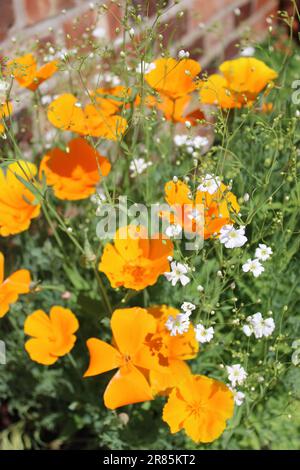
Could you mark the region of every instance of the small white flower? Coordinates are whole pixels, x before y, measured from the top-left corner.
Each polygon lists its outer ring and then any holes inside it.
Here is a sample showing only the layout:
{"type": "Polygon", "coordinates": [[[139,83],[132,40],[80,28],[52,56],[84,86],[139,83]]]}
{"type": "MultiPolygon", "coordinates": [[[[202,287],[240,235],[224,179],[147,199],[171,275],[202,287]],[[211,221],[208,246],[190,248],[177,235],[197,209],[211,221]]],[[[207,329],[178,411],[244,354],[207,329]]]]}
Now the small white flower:
{"type": "Polygon", "coordinates": [[[187,314],[189,317],[192,313],[196,308],[196,307],[193,303],[189,302],[184,302],[181,306],[181,308],[185,314],[187,314]]]}
{"type": "Polygon", "coordinates": [[[232,392],[233,393],[234,401],[237,406],[241,406],[242,405],[244,401],[245,395],[244,393],[233,388],[229,386],[229,388],[232,392]]]}
{"type": "Polygon", "coordinates": [[[182,146],[186,144],[188,137],[187,135],[180,135],[178,134],[174,136],[174,142],[176,146],[182,146]]]}
{"type": "Polygon", "coordinates": [[[244,202],[248,202],[250,200],[250,196],[249,193],[245,193],[243,197],[244,201],[244,202]]]}
{"type": "Polygon", "coordinates": [[[259,244],[258,248],[256,248],[255,255],[256,258],[262,261],[265,261],[269,259],[273,253],[272,249],[266,245],[264,244],[259,244]]]}
{"type": "Polygon", "coordinates": [[[181,49],[178,53],[178,58],[181,59],[189,58],[190,55],[188,51],[182,50],[181,49]]]}
{"type": "Polygon", "coordinates": [[[207,146],[209,143],[208,139],[206,137],[200,136],[195,136],[193,140],[193,144],[194,148],[199,149],[200,149],[207,146]]]}
{"type": "Polygon", "coordinates": [[[201,343],[205,343],[210,342],[213,338],[214,334],[214,330],[213,327],[206,328],[200,323],[196,325],[194,329],[195,332],[196,340],[201,343]]]}
{"type": "Polygon", "coordinates": [[[192,125],[190,121],[186,120],[188,121],[185,121],[185,126],[187,129],[191,129],[192,125]]]}
{"type": "Polygon", "coordinates": [[[174,286],[176,285],[179,280],[183,287],[184,286],[188,284],[190,282],[190,278],[185,274],[188,272],[188,266],[182,263],[181,263],[174,261],[172,262],[171,263],[171,271],[169,272],[165,272],[164,274],[167,280],[174,286]]]}
{"type": "Polygon", "coordinates": [[[239,364],[235,364],[231,366],[226,366],[227,371],[228,375],[228,378],[234,388],[237,384],[241,385],[245,380],[247,376],[247,373],[243,367],[239,364]]]}
{"type": "Polygon", "coordinates": [[[129,30],[129,34],[130,38],[133,38],[135,36],[135,32],[134,28],[132,28],[129,30]]]}
{"type": "Polygon", "coordinates": [[[172,336],[176,336],[178,334],[182,335],[184,333],[188,331],[190,323],[188,316],[184,314],[179,314],[175,316],[177,317],[169,316],[167,321],[165,324],[166,328],[170,331],[170,335],[172,336]]]}
{"type": "Polygon", "coordinates": [[[219,239],[221,243],[225,245],[226,248],[228,248],[232,249],[237,247],[241,247],[247,242],[247,238],[245,235],[245,228],[241,227],[237,229],[235,229],[233,225],[225,225],[221,228],[220,232],[220,236],[219,239]]]}
{"type": "Polygon", "coordinates": [[[132,160],[129,167],[131,174],[130,176],[132,177],[136,177],[138,175],[143,173],[148,167],[152,165],[152,162],[146,162],[144,158],[136,158],[132,160]]]}
{"type": "Polygon", "coordinates": [[[244,325],[243,332],[248,336],[254,335],[256,339],[270,336],[273,332],[275,328],[275,323],[273,318],[269,317],[265,319],[263,318],[261,313],[258,312],[253,315],[247,317],[248,324],[244,325]]]}
{"type": "Polygon", "coordinates": [[[265,269],[264,268],[258,259],[252,259],[254,260],[248,259],[247,262],[242,265],[242,270],[245,272],[250,272],[252,273],[254,277],[259,277],[261,274],[265,269]]]}
{"type": "Polygon", "coordinates": [[[156,68],[156,65],[153,63],[149,63],[142,61],[140,62],[136,68],[136,72],[138,73],[142,73],[145,75],[149,73],[156,68]]]}
{"type": "Polygon", "coordinates": [[[255,53],[255,48],[251,46],[246,46],[248,47],[243,48],[241,52],[240,53],[241,56],[248,57],[253,56],[255,53]]]}
{"type": "Polygon", "coordinates": [[[178,238],[182,231],[182,227],[178,224],[172,224],[168,227],[167,227],[165,232],[168,237],[171,238],[178,238]]]}
{"type": "Polygon", "coordinates": [[[201,184],[197,187],[198,190],[203,192],[207,192],[212,195],[213,194],[218,190],[221,184],[219,177],[211,175],[212,174],[206,174],[202,179],[201,184]]]}

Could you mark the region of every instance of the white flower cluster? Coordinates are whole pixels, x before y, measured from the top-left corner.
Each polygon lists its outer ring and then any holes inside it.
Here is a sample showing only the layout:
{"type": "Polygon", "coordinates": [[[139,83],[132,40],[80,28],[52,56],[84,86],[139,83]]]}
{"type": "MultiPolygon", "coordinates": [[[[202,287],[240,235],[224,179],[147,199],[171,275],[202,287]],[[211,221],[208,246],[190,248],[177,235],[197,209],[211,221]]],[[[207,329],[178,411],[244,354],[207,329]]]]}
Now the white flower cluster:
{"type": "Polygon", "coordinates": [[[196,307],[193,303],[189,302],[184,302],[181,306],[181,311],[176,317],[170,316],[169,317],[165,325],[168,330],[171,336],[181,335],[188,331],[190,326],[190,320],[189,318],[193,311],[196,307]]]}
{"type": "Polygon", "coordinates": [[[201,182],[196,189],[203,192],[207,192],[211,195],[217,192],[221,185],[220,177],[209,174],[205,174],[207,175],[201,177],[201,182]]]}
{"type": "Polygon", "coordinates": [[[265,261],[269,259],[273,253],[272,249],[266,245],[264,244],[259,244],[259,245],[256,249],[255,253],[255,257],[253,260],[249,258],[246,262],[246,263],[243,264],[242,269],[245,272],[252,272],[253,276],[258,278],[265,269],[261,262],[261,261],[265,261]]]}
{"type": "Polygon", "coordinates": [[[181,59],[185,59],[189,58],[190,55],[189,52],[182,49],[182,51],[181,49],[178,53],[178,58],[181,59]]]}
{"type": "Polygon", "coordinates": [[[237,247],[241,247],[247,242],[247,238],[245,235],[245,227],[242,227],[242,226],[237,229],[235,229],[233,225],[224,225],[220,230],[220,235],[219,239],[221,243],[225,245],[226,248],[232,249],[237,247]]]}
{"type": "Polygon", "coordinates": [[[184,286],[186,285],[190,282],[190,278],[187,275],[189,268],[186,264],[180,263],[181,262],[172,261],[171,264],[171,271],[169,272],[165,272],[164,275],[169,282],[171,282],[172,286],[176,286],[177,282],[179,281],[183,287],[184,286]]]}
{"type": "Polygon", "coordinates": [[[201,343],[206,343],[210,342],[213,338],[214,334],[214,329],[213,327],[205,328],[203,324],[199,323],[195,326],[195,333],[197,341],[201,343]]]}
{"type": "Polygon", "coordinates": [[[235,404],[238,406],[241,406],[243,402],[245,397],[244,393],[238,390],[235,389],[236,385],[242,385],[246,379],[247,377],[247,373],[243,367],[239,364],[234,364],[231,366],[226,366],[228,377],[229,380],[231,384],[229,387],[233,394],[235,404]]]}
{"type": "Polygon", "coordinates": [[[185,150],[190,154],[194,154],[200,151],[202,151],[206,150],[209,144],[209,142],[207,138],[202,136],[197,136],[193,137],[185,134],[178,134],[174,136],[174,142],[177,147],[185,147],[185,150]]]}
{"type": "Polygon", "coordinates": [[[143,173],[146,169],[152,165],[152,163],[151,161],[147,162],[144,158],[134,158],[131,162],[129,168],[130,172],[130,176],[134,178],[135,177],[143,173]]]}
{"type": "Polygon", "coordinates": [[[247,324],[243,326],[242,330],[249,338],[253,333],[256,339],[270,336],[273,332],[275,328],[275,323],[272,317],[264,319],[261,314],[262,313],[258,312],[253,315],[247,317],[247,324]]]}

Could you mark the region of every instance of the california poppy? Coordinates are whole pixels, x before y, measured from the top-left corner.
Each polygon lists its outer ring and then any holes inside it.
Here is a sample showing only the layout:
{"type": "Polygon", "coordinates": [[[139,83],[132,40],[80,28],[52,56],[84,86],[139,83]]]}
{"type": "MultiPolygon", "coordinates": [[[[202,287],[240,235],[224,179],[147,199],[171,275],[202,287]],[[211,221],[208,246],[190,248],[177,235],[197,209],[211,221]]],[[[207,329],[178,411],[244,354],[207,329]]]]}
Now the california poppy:
{"type": "Polygon", "coordinates": [[[115,115],[116,107],[107,101],[104,106],[102,101],[102,106],[99,105],[87,104],[84,109],[73,94],[63,94],[53,101],[48,108],[48,119],[53,125],[59,129],[67,131],[71,131],[82,135],[86,135],[96,137],[103,137],[104,139],[117,140],[125,132],[127,125],[126,119],[118,115],[115,115]]]}
{"type": "Polygon", "coordinates": [[[2,134],[5,130],[4,124],[1,123],[1,121],[10,116],[12,112],[12,105],[11,103],[7,103],[3,104],[0,103],[0,134],[2,134]]]}
{"type": "Polygon", "coordinates": [[[44,156],[40,165],[40,176],[44,173],[46,177],[47,184],[52,186],[55,194],[59,199],[68,200],[76,200],[85,199],[95,192],[95,186],[99,183],[100,179],[109,173],[111,166],[108,160],[102,156],[82,138],[78,138],[71,140],[68,144],[67,151],[64,151],[59,148],[55,148],[51,150],[44,156]]]}
{"type": "Polygon", "coordinates": [[[163,410],[163,419],[170,427],[171,433],[175,433],[183,429],[192,440],[197,443],[205,443],[212,442],[220,436],[226,427],[226,421],[232,417],[234,408],[234,402],[233,395],[229,388],[221,382],[201,375],[189,375],[185,381],[180,383],[173,389],[163,410]]]}
{"type": "Polygon", "coordinates": [[[35,196],[25,184],[17,178],[17,174],[25,181],[31,182],[37,173],[37,169],[34,164],[21,160],[10,164],[6,168],[6,172],[0,168],[0,236],[6,236],[16,234],[28,229],[32,219],[38,216],[40,212],[40,206],[35,200],[35,196]]]}
{"type": "Polygon", "coordinates": [[[154,333],[156,328],[156,323],[154,318],[145,309],[137,307],[132,308],[118,309],[113,312],[111,320],[111,326],[113,337],[113,346],[103,341],[96,338],[91,338],[87,341],[90,357],[89,366],[83,377],[93,376],[116,369],[118,370],[108,384],[104,393],[104,403],[107,408],[113,409],[126,405],[153,399],[151,388],[143,372],[158,366],[155,357],[150,354],[149,349],[145,343],[147,335],[154,333]]]}
{"type": "Polygon", "coordinates": [[[259,94],[261,92],[276,79],[278,75],[276,71],[267,66],[264,62],[252,57],[243,57],[227,61],[220,65],[219,69],[223,75],[214,74],[209,77],[207,81],[203,81],[199,83],[200,102],[207,104],[215,104],[223,108],[239,108],[243,106],[251,106],[259,94]]]}
{"type": "Polygon", "coordinates": [[[150,349],[152,354],[157,356],[159,363],[164,367],[160,369],[157,368],[150,371],[150,382],[154,393],[159,393],[168,391],[186,378],[185,377],[191,373],[189,367],[185,361],[196,357],[199,349],[199,344],[196,339],[193,326],[190,324],[189,330],[181,335],[171,336],[165,325],[170,316],[176,317],[180,312],[175,308],[164,305],[147,308],[147,310],[156,320],[156,332],[148,335],[146,339],[146,343],[150,349]]]}
{"type": "Polygon", "coordinates": [[[155,283],[160,275],[169,270],[168,256],[172,256],[173,252],[173,243],[169,240],[163,240],[161,236],[152,239],[148,238],[146,228],[141,226],[128,225],[130,226],[122,227],[116,232],[114,239],[114,243],[107,243],[104,250],[99,266],[99,270],[105,273],[109,279],[112,287],[118,287],[123,286],[129,289],[140,290],[155,283]]]}
{"type": "Polygon", "coordinates": [[[35,91],[39,85],[52,76],[58,69],[58,61],[52,61],[44,65],[38,69],[36,60],[32,54],[26,54],[26,55],[16,58],[7,63],[7,69],[9,73],[13,75],[18,82],[20,86],[30,89],[31,91],[35,91]]]}
{"type": "Polygon", "coordinates": [[[4,316],[9,310],[10,305],[16,302],[20,294],[27,294],[30,290],[31,277],[29,271],[24,269],[15,272],[5,279],[4,278],[4,256],[0,251],[0,318],[4,316]]]}
{"type": "Polygon", "coordinates": [[[42,310],[38,310],[34,312],[25,319],[24,330],[25,334],[33,337],[25,343],[25,348],[32,360],[44,365],[50,365],[55,363],[58,359],[71,351],[76,341],[76,336],[73,334],[79,329],[79,324],[75,315],[68,309],[58,306],[53,306],[50,310],[49,316],[42,310]]]}
{"type": "Polygon", "coordinates": [[[230,223],[233,214],[238,213],[239,207],[236,197],[221,181],[218,188],[212,195],[209,191],[196,190],[195,197],[191,197],[191,191],[189,186],[179,180],[178,182],[168,181],[165,186],[165,192],[166,200],[172,209],[171,212],[163,212],[161,216],[170,218],[170,222],[181,225],[187,232],[195,232],[199,230],[199,235],[202,235],[201,231],[203,230],[204,239],[207,239],[218,234],[222,226],[230,223]]]}

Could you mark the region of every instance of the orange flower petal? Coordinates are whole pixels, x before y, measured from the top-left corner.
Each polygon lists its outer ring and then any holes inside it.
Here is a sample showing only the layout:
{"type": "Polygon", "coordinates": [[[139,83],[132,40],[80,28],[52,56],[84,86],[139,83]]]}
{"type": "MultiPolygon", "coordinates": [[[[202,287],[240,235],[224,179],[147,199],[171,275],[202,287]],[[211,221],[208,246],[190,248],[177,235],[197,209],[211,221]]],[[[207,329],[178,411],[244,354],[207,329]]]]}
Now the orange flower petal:
{"type": "Polygon", "coordinates": [[[151,400],[153,399],[151,389],[144,375],[135,367],[130,365],[122,367],[113,377],[106,388],[104,395],[104,403],[107,408],[113,409],[130,404],[151,400]]]}
{"type": "Polygon", "coordinates": [[[29,355],[32,360],[41,364],[46,365],[52,365],[57,361],[58,357],[51,354],[51,345],[50,341],[46,341],[43,339],[32,338],[25,342],[25,348],[29,355]]]}
{"type": "Polygon", "coordinates": [[[112,346],[98,339],[94,338],[90,338],[86,343],[89,351],[90,357],[90,361],[89,366],[83,377],[87,377],[97,375],[111,370],[120,367],[122,362],[122,358],[119,352],[112,346]]]}

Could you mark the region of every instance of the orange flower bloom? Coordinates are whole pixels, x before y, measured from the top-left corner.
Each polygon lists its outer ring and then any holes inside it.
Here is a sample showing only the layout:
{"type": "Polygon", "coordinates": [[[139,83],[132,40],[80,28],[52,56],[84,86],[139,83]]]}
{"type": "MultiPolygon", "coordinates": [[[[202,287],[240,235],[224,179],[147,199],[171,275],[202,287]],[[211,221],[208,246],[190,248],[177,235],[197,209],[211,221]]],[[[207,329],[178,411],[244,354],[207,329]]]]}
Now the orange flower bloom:
{"type": "Polygon", "coordinates": [[[82,108],[76,97],[71,94],[63,94],[53,101],[48,108],[48,119],[58,129],[71,131],[82,135],[86,135],[96,137],[101,137],[112,140],[117,140],[125,131],[127,127],[127,121],[122,117],[114,114],[116,111],[116,107],[108,101],[103,99],[100,106],[96,106],[89,104],[82,108]]]}
{"type": "Polygon", "coordinates": [[[232,417],[234,408],[233,394],[227,386],[221,382],[201,375],[190,376],[186,380],[173,389],[165,406],[163,412],[163,419],[170,427],[171,433],[175,433],[183,429],[192,440],[197,443],[203,442],[204,443],[212,442],[220,436],[226,427],[226,421],[232,417]]]}
{"type": "Polygon", "coordinates": [[[40,205],[36,204],[34,194],[18,179],[16,175],[21,176],[24,180],[31,181],[38,171],[34,164],[20,160],[8,165],[6,169],[6,173],[0,168],[0,236],[6,236],[16,234],[28,229],[32,219],[38,216],[40,212],[40,205]]]}
{"type": "MultiPolygon", "coordinates": [[[[159,59],[154,62],[155,68],[144,76],[149,85],[159,93],[159,98],[148,96],[145,103],[149,106],[155,106],[162,111],[167,119],[176,122],[184,122],[188,119],[192,125],[196,123],[191,114],[183,115],[191,99],[189,95],[196,87],[194,80],[202,68],[196,61],[190,59],[186,59],[178,61],[172,58],[166,59],[159,59]]],[[[199,111],[198,119],[203,119],[204,115],[199,111]]]]}
{"type": "Polygon", "coordinates": [[[47,184],[52,186],[55,194],[57,198],[65,200],[76,200],[85,199],[95,192],[95,185],[99,183],[101,177],[105,176],[109,173],[111,166],[108,160],[102,156],[82,138],[77,138],[70,141],[68,145],[68,151],[65,152],[58,148],[54,148],[44,156],[40,165],[40,178],[43,172],[46,176],[47,184]]]}
{"type": "Polygon", "coordinates": [[[4,316],[9,310],[10,305],[17,301],[20,294],[25,294],[29,292],[30,288],[31,277],[29,271],[24,269],[16,271],[15,273],[11,274],[8,278],[4,279],[4,256],[0,251],[0,318],[4,316]]]}
{"type": "Polygon", "coordinates": [[[2,120],[4,120],[4,118],[9,117],[12,113],[12,105],[11,103],[7,103],[3,104],[0,103],[0,134],[2,134],[5,130],[4,124],[1,123],[2,120]]]}
{"type": "Polygon", "coordinates": [[[155,68],[145,75],[145,79],[152,88],[174,100],[175,100],[190,93],[196,89],[196,85],[194,80],[201,70],[201,66],[195,61],[191,59],[176,60],[172,58],[162,58],[154,61],[155,68]]]}
{"type": "Polygon", "coordinates": [[[29,315],[25,321],[24,328],[25,334],[34,337],[25,342],[25,348],[32,360],[44,365],[50,365],[55,363],[58,359],[71,351],[76,341],[76,336],[73,334],[79,329],[79,324],[77,319],[71,310],[58,306],[52,306],[49,317],[43,310],[38,310],[29,315]]]}
{"type": "Polygon", "coordinates": [[[239,108],[243,106],[251,106],[259,94],[267,85],[271,85],[273,80],[277,78],[278,74],[263,62],[255,58],[242,57],[234,60],[226,61],[218,68],[223,75],[212,74],[206,82],[200,82],[199,86],[200,102],[207,104],[216,104],[223,108],[239,108]]]}
{"type": "Polygon", "coordinates": [[[176,317],[179,312],[177,309],[164,305],[148,308],[147,310],[156,320],[156,329],[155,333],[147,335],[146,344],[150,349],[152,355],[156,355],[160,364],[165,367],[158,369],[150,370],[150,382],[154,393],[160,393],[165,392],[169,389],[177,385],[182,381],[191,373],[189,367],[185,361],[196,357],[199,349],[199,344],[195,337],[195,333],[192,324],[187,332],[181,335],[171,336],[165,325],[169,316],[176,317]]]}
{"type": "Polygon", "coordinates": [[[89,366],[83,377],[87,377],[97,375],[118,368],[118,370],[107,385],[104,395],[104,403],[107,408],[114,409],[129,404],[141,402],[153,399],[151,388],[143,372],[158,366],[154,357],[150,354],[149,349],[145,344],[145,340],[148,335],[154,333],[156,326],[155,319],[144,309],[137,307],[132,308],[118,309],[113,312],[111,320],[111,327],[113,335],[114,346],[95,338],[91,338],[87,341],[87,345],[90,355],[90,361],[89,366]]]}
{"type": "Polygon", "coordinates": [[[31,91],[35,91],[39,85],[52,76],[57,70],[58,61],[52,61],[44,65],[38,70],[36,60],[32,54],[27,54],[18,58],[14,59],[7,64],[9,74],[13,74],[15,78],[18,82],[20,86],[30,89],[31,91]]]}
{"type": "Polygon", "coordinates": [[[170,181],[165,184],[165,190],[166,200],[172,209],[172,213],[167,212],[163,212],[162,216],[170,218],[170,222],[181,225],[187,232],[195,232],[197,228],[202,227],[201,222],[197,222],[193,212],[197,211],[197,207],[203,207],[204,213],[199,214],[204,219],[204,225],[203,229],[204,239],[210,238],[216,235],[224,225],[231,223],[231,215],[238,212],[240,208],[235,195],[222,183],[214,194],[211,194],[207,191],[203,191],[197,190],[194,200],[190,198],[191,189],[186,184],[180,181],[176,182],[170,181]]]}
{"type": "Polygon", "coordinates": [[[115,87],[107,88],[100,88],[95,90],[94,94],[96,101],[102,109],[106,110],[107,115],[116,114],[122,106],[128,102],[131,94],[131,89],[124,86],[120,85],[115,87]]]}
{"type": "Polygon", "coordinates": [[[138,227],[130,224],[129,226],[120,228],[116,233],[114,239],[114,244],[108,243],[105,247],[99,266],[99,270],[105,273],[109,279],[112,287],[118,287],[123,286],[129,289],[140,290],[155,283],[160,274],[169,271],[169,263],[167,258],[173,254],[173,243],[169,240],[163,240],[160,235],[157,239],[149,239],[147,235],[147,231],[145,227],[138,227]]]}

